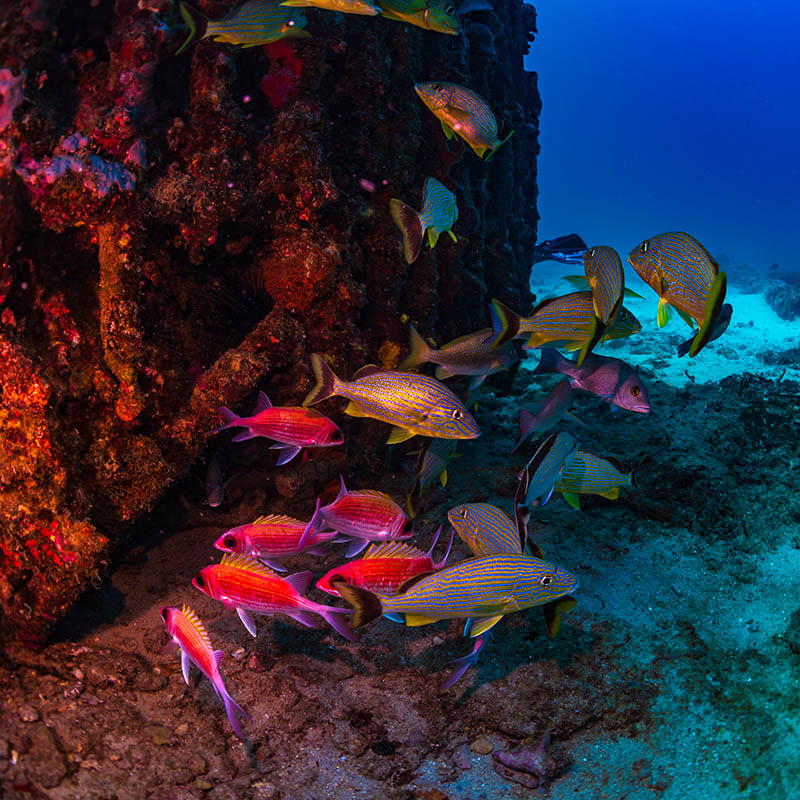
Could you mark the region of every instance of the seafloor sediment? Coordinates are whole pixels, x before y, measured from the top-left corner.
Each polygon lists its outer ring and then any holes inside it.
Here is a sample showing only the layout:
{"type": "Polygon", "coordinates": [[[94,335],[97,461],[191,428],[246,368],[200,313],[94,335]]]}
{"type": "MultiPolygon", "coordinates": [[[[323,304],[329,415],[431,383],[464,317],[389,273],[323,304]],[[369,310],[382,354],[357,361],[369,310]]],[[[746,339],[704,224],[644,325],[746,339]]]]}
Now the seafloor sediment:
{"type": "MultiPolygon", "coordinates": [[[[370,360],[392,368],[406,340],[405,321],[447,339],[483,325],[487,300],[494,295],[517,305],[527,303],[530,258],[536,235],[536,165],[539,100],[535,75],[522,67],[535,27],[535,10],[519,0],[498,0],[491,11],[466,17],[463,36],[444,36],[383,19],[307,10],[309,39],[276,42],[248,50],[203,41],[179,56],[174,53],[185,37],[176,5],[166,0],[51,3],[0,2],[0,549],[0,630],[37,647],[80,592],[96,581],[128,529],[202,454],[220,405],[235,405],[264,387],[278,405],[300,401],[310,386],[309,353],[323,352],[345,377],[370,360]],[[457,80],[487,97],[513,137],[488,164],[445,138],[439,124],[416,96],[413,83],[425,80],[457,80]],[[444,241],[408,266],[386,204],[395,195],[416,207],[428,175],[442,179],[458,195],[458,242],[444,241]]],[[[292,464],[273,487],[283,498],[294,495],[298,484],[323,483],[341,471],[339,452],[307,469],[292,464]]],[[[377,429],[364,428],[341,451],[352,465],[374,461],[377,429]]],[[[197,2],[212,17],[222,17],[226,5],[197,2]]]]}
{"type": "MultiPolygon", "coordinates": [[[[708,385],[670,386],[645,369],[654,414],[612,413],[594,397],[578,393],[574,411],[589,427],[573,429],[584,447],[638,465],[637,482],[615,502],[588,498],[577,512],[557,496],[535,516],[534,536],[547,554],[580,576],[579,607],[565,616],[559,637],[549,641],[536,607],[503,620],[475,668],[449,691],[440,691],[450,659],[469,651],[458,621],[409,630],[381,619],[364,630],[359,643],[347,643],[331,630],[313,631],[281,618],[258,617],[259,638],[252,640],[235,615],[191,588],[190,578],[215,557],[211,544],[224,528],[263,510],[270,475],[242,475],[232,481],[227,505],[213,511],[193,501],[191,484],[158,512],[108,581],[82,601],[58,629],[59,640],[39,653],[11,648],[0,668],[5,713],[0,723],[0,776],[11,797],[98,798],[404,798],[464,800],[537,797],[539,782],[551,799],[751,798],[785,800],[800,791],[796,754],[800,619],[796,601],[800,571],[800,472],[797,459],[799,384],[748,374],[708,385]],[[221,666],[230,692],[249,712],[246,744],[237,739],[205,678],[184,685],[177,657],[159,654],[166,639],[158,608],[190,602],[207,622],[214,644],[227,652],[221,666]],[[494,754],[527,750],[530,772],[503,770],[494,754]],[[531,758],[547,731],[551,740],[544,759],[531,758]]],[[[489,501],[508,509],[523,454],[505,455],[515,441],[517,409],[536,400],[555,378],[535,379],[523,368],[515,379],[512,395],[484,396],[477,414],[484,436],[460,447],[461,457],[450,464],[448,485],[424,494],[417,540],[423,547],[448,509],[461,502],[489,501]]],[[[388,448],[383,476],[353,475],[353,486],[378,487],[403,497],[413,479],[413,459],[395,459],[388,448]]],[[[295,558],[289,566],[320,574],[341,560],[340,546],[331,546],[328,556],[295,558]]],[[[269,511],[309,515],[311,499],[268,504],[269,511]]],[[[453,560],[466,554],[460,541],[453,560]]]]}

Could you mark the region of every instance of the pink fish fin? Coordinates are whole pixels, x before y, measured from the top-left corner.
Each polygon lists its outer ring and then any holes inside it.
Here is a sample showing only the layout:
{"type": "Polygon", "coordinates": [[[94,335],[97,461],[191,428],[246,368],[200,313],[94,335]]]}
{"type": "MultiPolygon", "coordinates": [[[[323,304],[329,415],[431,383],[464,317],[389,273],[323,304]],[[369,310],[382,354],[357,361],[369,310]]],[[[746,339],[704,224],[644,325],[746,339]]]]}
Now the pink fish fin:
{"type": "Polygon", "coordinates": [[[567,359],[560,355],[557,350],[553,348],[546,347],[540,349],[540,362],[533,372],[534,375],[541,374],[546,374],[556,372],[561,372],[560,368],[567,359]]]}
{"type": "Polygon", "coordinates": [[[447,367],[443,366],[438,366],[435,371],[435,377],[439,380],[446,380],[456,375],[457,374],[447,367]]]}
{"type": "Polygon", "coordinates": [[[181,650],[181,667],[183,676],[186,684],[188,685],[190,681],[190,674],[192,662],[188,654],[185,650],[181,650]]]}
{"type": "Polygon", "coordinates": [[[237,426],[239,424],[240,418],[232,411],[225,407],[221,407],[219,410],[219,414],[224,421],[223,425],[208,432],[208,435],[212,435],[228,428],[237,426]]]}
{"type": "Polygon", "coordinates": [[[351,558],[362,552],[367,546],[369,542],[366,540],[356,538],[351,541],[345,554],[345,558],[351,558]]]}
{"type": "Polygon", "coordinates": [[[454,540],[455,530],[451,526],[451,530],[450,539],[446,551],[442,559],[438,562],[433,562],[433,568],[436,570],[442,569],[446,564],[448,558],[451,551],[452,545],[454,540]]]}
{"type": "Polygon", "coordinates": [[[239,617],[242,623],[250,634],[255,638],[257,635],[255,622],[252,613],[241,607],[237,607],[236,610],[239,617]]]}
{"type": "Polygon", "coordinates": [[[237,703],[233,699],[228,692],[220,675],[218,675],[218,681],[213,682],[214,687],[223,702],[230,723],[234,731],[239,738],[245,739],[245,735],[242,729],[239,719],[240,717],[249,720],[250,718],[246,711],[237,703]]]}
{"type": "Polygon", "coordinates": [[[443,526],[441,524],[435,533],[435,534],[428,552],[427,553],[428,558],[432,558],[433,553],[440,537],[443,526]]]}
{"type": "Polygon", "coordinates": [[[336,497],[333,502],[335,502],[339,500],[347,493],[347,489],[342,475],[340,475],[340,489],[336,497]]]}
{"type": "Polygon", "coordinates": [[[472,377],[469,384],[468,391],[473,391],[479,387],[484,382],[488,375],[479,375],[472,377]]]}
{"type": "Polygon", "coordinates": [[[358,637],[354,632],[347,622],[344,617],[349,616],[353,613],[351,609],[343,609],[330,606],[325,606],[319,605],[317,611],[329,625],[335,629],[341,636],[350,641],[357,641],[358,637]]]}
{"type": "Polygon", "coordinates": [[[263,391],[259,391],[257,403],[254,409],[252,416],[256,416],[262,412],[272,407],[272,404],[267,395],[263,391]]]}
{"type": "Polygon", "coordinates": [[[321,502],[319,498],[317,498],[315,511],[305,528],[298,542],[298,548],[300,549],[304,547],[308,540],[318,533],[322,526],[320,519],[321,515],[321,502]]]}
{"type": "Polygon", "coordinates": [[[410,342],[409,346],[410,350],[409,355],[398,365],[398,369],[403,370],[409,369],[415,367],[428,361],[431,354],[431,349],[428,344],[418,332],[413,324],[409,324],[409,330],[410,342]]]}
{"type": "Polygon", "coordinates": [[[284,580],[288,583],[301,595],[307,592],[313,580],[313,575],[311,571],[302,571],[286,577],[284,580]]]}
{"type": "Polygon", "coordinates": [[[291,461],[300,452],[302,448],[298,446],[290,446],[286,447],[275,448],[283,451],[276,462],[276,466],[281,466],[291,461]]]}
{"type": "Polygon", "coordinates": [[[305,626],[314,629],[320,629],[322,626],[318,619],[310,612],[301,610],[297,610],[287,614],[293,619],[305,626]]]}
{"type": "Polygon", "coordinates": [[[520,447],[528,436],[535,430],[536,424],[536,417],[530,412],[525,409],[521,409],[519,422],[520,432],[520,437],[510,452],[513,453],[520,447]]]}
{"type": "Polygon", "coordinates": [[[326,554],[326,549],[324,545],[318,545],[311,548],[305,551],[305,552],[309,554],[321,556],[326,554]]]}
{"type": "Polygon", "coordinates": [[[476,639],[472,651],[467,655],[449,662],[456,666],[453,672],[441,687],[443,691],[451,687],[472,667],[476,664],[479,655],[489,637],[483,636],[476,639]]]}
{"type": "Polygon", "coordinates": [[[161,648],[160,653],[162,655],[171,655],[175,653],[179,648],[178,644],[174,640],[170,640],[161,648]]]}
{"type": "Polygon", "coordinates": [[[214,660],[217,667],[219,667],[221,661],[225,654],[223,650],[214,650],[213,653],[214,660]]]}
{"type": "Polygon", "coordinates": [[[257,438],[257,434],[253,433],[249,428],[239,433],[232,438],[231,442],[239,442],[247,440],[254,438],[257,438]]]}
{"type": "Polygon", "coordinates": [[[272,569],[278,572],[285,572],[288,570],[283,563],[277,560],[273,559],[259,559],[261,561],[272,569]]]}
{"type": "Polygon", "coordinates": [[[389,204],[390,213],[395,224],[402,232],[404,257],[407,263],[413,263],[419,255],[422,245],[424,229],[418,213],[409,206],[398,199],[392,198],[389,204]]]}

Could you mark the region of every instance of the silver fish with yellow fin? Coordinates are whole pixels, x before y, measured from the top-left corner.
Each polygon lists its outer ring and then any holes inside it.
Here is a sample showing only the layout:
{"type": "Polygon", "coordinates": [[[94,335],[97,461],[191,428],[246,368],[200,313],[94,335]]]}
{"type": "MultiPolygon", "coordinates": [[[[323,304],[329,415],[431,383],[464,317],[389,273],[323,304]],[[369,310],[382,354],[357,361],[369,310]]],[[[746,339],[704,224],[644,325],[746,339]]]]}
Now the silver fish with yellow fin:
{"type": "Polygon", "coordinates": [[[376,0],[380,7],[384,17],[416,26],[431,31],[451,35],[458,35],[461,31],[461,24],[458,18],[456,8],[450,0],[398,0],[376,0]]]}
{"type": "Polygon", "coordinates": [[[342,396],[350,401],[344,412],[352,416],[373,418],[395,426],[386,443],[397,444],[417,435],[448,439],[475,439],[481,434],[477,424],[461,402],[450,390],[436,379],[414,373],[387,371],[371,364],[358,370],[350,382],[339,380],[320,355],[315,353],[310,357],[317,383],[303,402],[304,406],[312,405],[332,396],[342,396]]]}
{"type": "Polygon", "coordinates": [[[483,158],[487,151],[494,152],[514,134],[513,130],[503,139],[499,138],[497,118],[484,99],[468,88],[454,83],[440,82],[423,82],[415,85],[415,90],[422,101],[439,120],[447,138],[461,137],[479,157],[483,158]]]}
{"type": "Polygon", "coordinates": [[[458,239],[451,229],[458,218],[458,209],[455,195],[436,179],[428,177],[424,183],[422,210],[418,212],[395,197],[389,203],[390,212],[395,223],[402,233],[404,254],[407,263],[413,263],[421,251],[423,236],[427,233],[428,243],[431,248],[436,246],[439,236],[446,231],[454,242],[458,239]]]}
{"type": "Polygon", "coordinates": [[[311,37],[303,28],[307,23],[304,13],[299,10],[283,7],[274,0],[249,0],[222,19],[210,20],[197,9],[185,2],[180,2],[179,11],[190,31],[188,37],[177,51],[176,55],[184,51],[195,38],[210,38],[218,42],[241,46],[246,48],[270,43],[286,37],[311,37]]]}
{"type": "Polygon", "coordinates": [[[688,351],[690,357],[694,357],[712,338],[724,303],[727,285],[726,273],[719,271],[719,266],[703,245],[686,232],[668,232],[647,239],[630,252],[629,261],[643,280],[657,293],[660,298],[657,319],[660,328],[670,320],[672,307],[692,326],[692,321],[697,322],[698,330],[688,351]]]}

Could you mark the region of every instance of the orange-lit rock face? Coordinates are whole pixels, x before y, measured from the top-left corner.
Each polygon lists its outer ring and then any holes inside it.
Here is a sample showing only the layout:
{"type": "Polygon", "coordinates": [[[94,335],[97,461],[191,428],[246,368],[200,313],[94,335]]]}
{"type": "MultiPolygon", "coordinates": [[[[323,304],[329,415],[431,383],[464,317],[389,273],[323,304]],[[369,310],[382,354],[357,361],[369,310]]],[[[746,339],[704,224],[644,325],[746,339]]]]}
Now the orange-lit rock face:
{"type": "MultiPolygon", "coordinates": [[[[298,402],[310,388],[309,352],[324,352],[344,377],[367,361],[396,365],[406,346],[406,321],[444,341],[485,324],[485,302],[491,295],[523,307],[535,233],[536,88],[521,66],[531,15],[515,0],[496,3],[509,51],[503,62],[472,64],[460,39],[425,47],[427,33],[375,19],[347,19],[333,28],[318,26],[312,39],[285,41],[247,51],[203,41],[176,58],[174,21],[146,8],[101,5],[84,15],[66,6],[42,37],[36,19],[15,8],[0,33],[0,63],[17,75],[26,70],[25,97],[2,133],[0,154],[0,547],[5,564],[0,593],[9,627],[36,640],[96,574],[116,539],[189,469],[206,447],[220,404],[249,412],[256,387],[266,389],[275,404],[298,402]],[[518,132],[488,166],[448,142],[412,90],[413,81],[453,73],[472,83],[518,132]],[[386,206],[391,197],[417,198],[427,175],[448,180],[459,196],[459,243],[447,240],[408,267],[386,206]]],[[[285,467],[264,491],[290,498],[381,455],[385,429],[364,423],[360,441],[285,467]]],[[[341,404],[329,410],[341,422],[341,404]]]]}

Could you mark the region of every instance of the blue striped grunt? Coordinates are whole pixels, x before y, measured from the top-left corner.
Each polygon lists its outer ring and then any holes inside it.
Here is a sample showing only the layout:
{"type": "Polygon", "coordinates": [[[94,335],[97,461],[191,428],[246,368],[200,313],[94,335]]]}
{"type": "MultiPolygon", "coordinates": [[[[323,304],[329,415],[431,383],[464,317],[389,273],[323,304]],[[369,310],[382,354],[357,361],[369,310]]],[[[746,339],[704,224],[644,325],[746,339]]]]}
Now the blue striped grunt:
{"type": "Polygon", "coordinates": [[[551,348],[542,348],[540,362],[533,374],[561,373],[569,377],[572,387],[590,392],[607,401],[613,410],[618,407],[639,413],[649,413],[651,408],[644,382],[633,368],[619,359],[591,354],[581,366],[551,348]]]}
{"type": "Polygon", "coordinates": [[[541,433],[558,425],[570,409],[573,397],[570,381],[566,379],[557,384],[544,400],[536,404],[532,410],[521,409],[519,422],[520,428],[520,437],[511,452],[515,452],[528,437],[535,433],[541,433]]]}
{"type": "Polygon", "coordinates": [[[426,82],[416,84],[414,88],[421,100],[439,120],[448,139],[459,135],[481,159],[487,151],[495,151],[510,138],[514,131],[510,132],[503,140],[499,139],[497,119],[485,101],[473,91],[458,84],[442,82],[426,82]]]}
{"type": "Polygon", "coordinates": [[[435,247],[440,235],[447,232],[454,242],[458,239],[451,229],[458,218],[458,209],[455,195],[436,179],[428,177],[424,183],[422,210],[418,212],[398,199],[390,200],[389,207],[393,220],[402,233],[404,253],[407,263],[413,263],[419,255],[422,245],[423,235],[427,232],[429,247],[435,247]]]}
{"type": "Polygon", "coordinates": [[[381,14],[381,9],[374,3],[369,0],[283,0],[279,5],[290,7],[314,7],[326,10],[347,14],[375,16],[381,14]]]}
{"type": "Polygon", "coordinates": [[[613,323],[621,307],[624,290],[624,273],[619,256],[613,248],[605,246],[593,246],[584,252],[584,270],[592,295],[595,318],[590,324],[589,336],[580,351],[577,361],[579,366],[600,340],[609,326],[613,323]]]}
{"type": "Polygon", "coordinates": [[[354,608],[353,627],[357,628],[383,614],[403,614],[407,626],[424,625],[441,619],[474,618],[469,631],[471,637],[477,637],[491,628],[506,614],[547,603],[575,591],[579,581],[572,573],[547,561],[518,555],[493,555],[469,559],[433,574],[412,579],[396,596],[376,594],[342,583],[337,584],[340,596],[354,608]]]}
{"type": "Polygon", "coordinates": [[[595,494],[610,499],[618,499],[620,486],[631,485],[633,471],[625,472],[621,464],[612,459],[602,458],[586,452],[578,450],[564,467],[555,488],[569,504],[576,508],[580,507],[579,494],[595,494]]]}
{"type": "MultiPolygon", "coordinates": [[[[522,349],[535,349],[543,346],[562,347],[571,351],[581,349],[591,337],[593,323],[595,319],[592,292],[582,291],[544,300],[535,307],[529,317],[522,317],[498,300],[492,300],[490,310],[493,331],[491,341],[496,347],[511,339],[529,335],[529,340],[522,349]]],[[[603,333],[601,341],[627,337],[639,332],[642,326],[634,315],[623,305],[614,321],[603,333]]]]}
{"type": "Polygon", "coordinates": [[[456,9],[451,0],[399,0],[376,0],[386,18],[404,22],[428,30],[450,35],[458,35],[461,31],[461,24],[458,18],[456,9]]]}
{"type": "Polygon", "coordinates": [[[417,435],[449,439],[473,439],[481,435],[477,424],[458,398],[445,386],[434,378],[413,373],[386,371],[371,364],[358,370],[350,382],[342,381],[336,376],[320,355],[315,353],[310,357],[317,382],[304,401],[303,406],[314,404],[334,395],[345,397],[351,400],[344,412],[352,416],[373,418],[395,426],[387,441],[388,445],[398,443],[417,435]]]}
{"type": "Polygon", "coordinates": [[[436,377],[441,380],[460,375],[471,376],[469,390],[473,390],[480,386],[488,376],[509,368],[517,361],[516,351],[511,343],[497,347],[491,342],[492,330],[487,328],[460,337],[447,343],[437,350],[431,348],[419,334],[413,325],[410,325],[410,353],[400,365],[400,369],[409,369],[428,362],[437,364],[436,377]]]}
{"type": "Polygon", "coordinates": [[[496,507],[488,504],[479,503],[461,505],[448,510],[448,520],[475,556],[500,555],[524,555],[524,541],[522,541],[516,524],[510,520],[506,514],[496,507]]]}
{"type": "Polygon", "coordinates": [[[197,9],[185,2],[179,2],[180,13],[190,31],[188,37],[177,51],[176,55],[184,51],[195,38],[211,38],[218,42],[241,46],[246,48],[265,44],[289,37],[307,37],[311,35],[302,29],[308,24],[303,12],[295,9],[283,7],[275,0],[249,0],[222,19],[210,20],[197,9]]]}
{"type": "Polygon", "coordinates": [[[703,245],[685,232],[669,232],[647,239],[631,251],[628,258],[630,262],[640,276],[659,296],[657,320],[660,328],[668,322],[672,313],[671,308],[676,309],[689,325],[696,321],[698,329],[689,351],[690,357],[694,357],[710,340],[724,303],[727,284],[726,274],[719,271],[719,266],[703,245]]]}
{"type": "Polygon", "coordinates": [[[418,453],[416,478],[414,486],[408,496],[406,505],[409,515],[413,518],[416,514],[421,493],[425,488],[438,479],[445,488],[448,478],[447,469],[450,460],[456,456],[457,439],[429,439],[418,453]]]}
{"type": "Polygon", "coordinates": [[[559,479],[564,467],[577,449],[577,441],[567,432],[551,433],[539,446],[536,451],[523,470],[528,486],[524,503],[528,506],[546,505],[559,479]]]}

